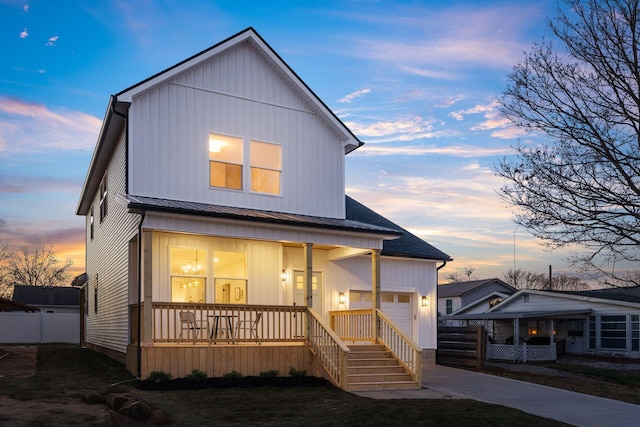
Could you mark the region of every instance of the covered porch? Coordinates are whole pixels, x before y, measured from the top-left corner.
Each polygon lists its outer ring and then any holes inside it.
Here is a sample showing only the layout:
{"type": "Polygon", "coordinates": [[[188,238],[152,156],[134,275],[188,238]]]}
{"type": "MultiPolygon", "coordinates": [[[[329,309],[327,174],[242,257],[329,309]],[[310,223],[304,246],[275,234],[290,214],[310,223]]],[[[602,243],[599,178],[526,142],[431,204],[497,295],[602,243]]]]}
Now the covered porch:
{"type": "MultiPolygon", "coordinates": [[[[257,376],[266,371],[277,370],[280,375],[287,375],[290,370],[306,371],[308,375],[324,377],[345,390],[380,388],[419,388],[421,383],[422,350],[409,338],[379,309],[337,310],[330,313],[330,325],[325,322],[310,308],[298,306],[284,306],[152,303],[152,328],[145,328],[143,324],[132,323],[131,334],[132,340],[127,353],[127,366],[131,368],[139,364],[143,378],[153,371],[164,371],[175,377],[184,377],[194,369],[207,372],[209,376],[222,376],[233,371],[249,376],[257,376]],[[356,344],[369,344],[374,350],[375,344],[397,362],[398,369],[377,373],[395,381],[366,382],[362,377],[367,375],[366,367],[353,367],[356,354],[349,345],[356,344]],[[151,339],[140,342],[138,332],[151,330],[151,339]]],[[[132,305],[131,312],[144,311],[144,306],[132,305]]]]}
{"type": "Polygon", "coordinates": [[[556,310],[554,311],[508,312],[498,312],[464,314],[447,316],[447,319],[458,320],[465,326],[483,326],[487,331],[486,360],[520,362],[524,363],[532,361],[555,361],[558,355],[566,351],[571,342],[575,343],[576,336],[582,337],[586,335],[587,320],[592,310],[556,310]]]}

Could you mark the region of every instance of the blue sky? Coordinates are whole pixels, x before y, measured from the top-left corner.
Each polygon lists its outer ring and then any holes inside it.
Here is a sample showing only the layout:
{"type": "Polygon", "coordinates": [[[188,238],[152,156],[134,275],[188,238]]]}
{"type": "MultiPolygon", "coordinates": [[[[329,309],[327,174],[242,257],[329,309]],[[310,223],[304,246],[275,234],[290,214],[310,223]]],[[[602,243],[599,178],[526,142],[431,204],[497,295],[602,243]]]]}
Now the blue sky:
{"type": "Polygon", "coordinates": [[[158,1],[144,0],[90,1],[0,1],[0,240],[15,244],[34,242],[52,243],[61,257],[74,259],[76,273],[84,268],[84,220],[74,214],[80,191],[110,94],[114,94],[252,25],[310,87],[366,145],[346,157],[347,193],[451,255],[455,260],[441,271],[441,276],[473,266],[477,278],[498,277],[514,265],[514,246],[517,267],[544,274],[551,263],[556,273],[565,269],[561,253],[551,254],[512,222],[512,211],[495,193],[502,183],[493,172],[498,159],[512,154],[511,146],[530,137],[509,126],[497,111],[497,100],[504,89],[510,69],[537,40],[549,35],[545,20],[555,14],[556,1],[376,1],[370,0],[304,1],[158,1]]]}

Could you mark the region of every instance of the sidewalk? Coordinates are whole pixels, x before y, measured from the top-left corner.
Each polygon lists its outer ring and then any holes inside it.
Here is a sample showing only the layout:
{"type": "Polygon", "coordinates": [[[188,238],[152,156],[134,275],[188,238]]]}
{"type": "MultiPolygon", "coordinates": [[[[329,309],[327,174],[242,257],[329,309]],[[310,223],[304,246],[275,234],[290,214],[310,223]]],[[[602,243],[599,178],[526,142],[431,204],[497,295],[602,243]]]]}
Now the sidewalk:
{"type": "Polygon", "coordinates": [[[416,399],[424,398],[469,399],[511,407],[536,415],[583,427],[631,427],[640,425],[640,406],[636,405],[515,380],[437,365],[428,365],[423,368],[423,390],[358,392],[357,394],[365,397],[383,399],[403,398],[416,399]]]}

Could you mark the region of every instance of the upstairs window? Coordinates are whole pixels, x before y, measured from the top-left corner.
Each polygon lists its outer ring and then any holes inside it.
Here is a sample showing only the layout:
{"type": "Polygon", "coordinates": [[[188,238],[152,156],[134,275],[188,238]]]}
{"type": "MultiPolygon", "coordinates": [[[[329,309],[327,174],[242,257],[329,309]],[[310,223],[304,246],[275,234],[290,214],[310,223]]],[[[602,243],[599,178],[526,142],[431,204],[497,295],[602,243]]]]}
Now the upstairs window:
{"type": "Polygon", "coordinates": [[[209,134],[210,185],[214,187],[218,187],[239,190],[243,190],[243,168],[242,164],[243,160],[243,139],[214,134],[209,134]]]}
{"type": "Polygon", "coordinates": [[[281,147],[278,145],[254,141],[251,141],[250,147],[251,167],[251,190],[255,192],[271,194],[280,194],[281,156],[281,147]]]}
{"type": "Polygon", "coordinates": [[[105,174],[100,185],[100,200],[99,204],[100,212],[100,222],[103,222],[107,215],[107,197],[108,193],[107,180],[107,175],[105,174]]]}
{"type": "Polygon", "coordinates": [[[89,223],[90,221],[90,239],[93,240],[94,236],[94,208],[92,204],[90,211],[90,218],[89,223]]]}

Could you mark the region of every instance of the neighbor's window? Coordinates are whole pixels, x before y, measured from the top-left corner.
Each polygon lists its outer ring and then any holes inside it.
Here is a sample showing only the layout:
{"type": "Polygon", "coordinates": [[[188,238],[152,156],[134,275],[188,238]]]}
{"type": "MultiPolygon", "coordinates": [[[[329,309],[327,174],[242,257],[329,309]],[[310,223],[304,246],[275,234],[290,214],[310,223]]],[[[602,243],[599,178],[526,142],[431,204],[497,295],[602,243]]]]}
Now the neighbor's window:
{"type": "Polygon", "coordinates": [[[243,165],[243,139],[215,134],[209,134],[209,141],[210,186],[219,187],[240,190],[243,188],[243,165]]]}
{"type": "Polygon", "coordinates": [[[225,304],[246,304],[247,300],[247,258],[245,253],[235,252],[216,251],[214,254],[214,266],[215,302],[225,304]]]}
{"type": "Polygon", "coordinates": [[[251,190],[255,192],[274,194],[280,194],[281,156],[281,146],[273,144],[254,141],[251,141],[250,147],[251,171],[251,190]]]}
{"type": "Polygon", "coordinates": [[[611,316],[601,316],[601,347],[609,349],[626,349],[626,315],[615,315],[611,316]]]}
{"type": "Polygon", "coordinates": [[[597,339],[596,317],[594,316],[590,316],[589,319],[589,349],[596,349],[597,347],[597,342],[596,337],[597,339]]]}
{"type": "Polygon", "coordinates": [[[207,252],[208,251],[202,249],[171,247],[170,252],[171,298],[172,302],[189,302],[204,303],[206,299],[207,252]]]}
{"type": "Polygon", "coordinates": [[[102,223],[105,218],[106,218],[107,214],[107,197],[108,193],[107,182],[107,175],[105,174],[101,182],[100,187],[100,200],[99,204],[100,212],[100,222],[102,223]]]}
{"type": "Polygon", "coordinates": [[[453,301],[450,299],[448,299],[445,301],[446,305],[446,314],[448,314],[452,313],[453,309],[453,301]]]}
{"type": "Polygon", "coordinates": [[[640,315],[631,315],[631,345],[632,343],[631,350],[634,351],[640,351],[640,315]]]}

